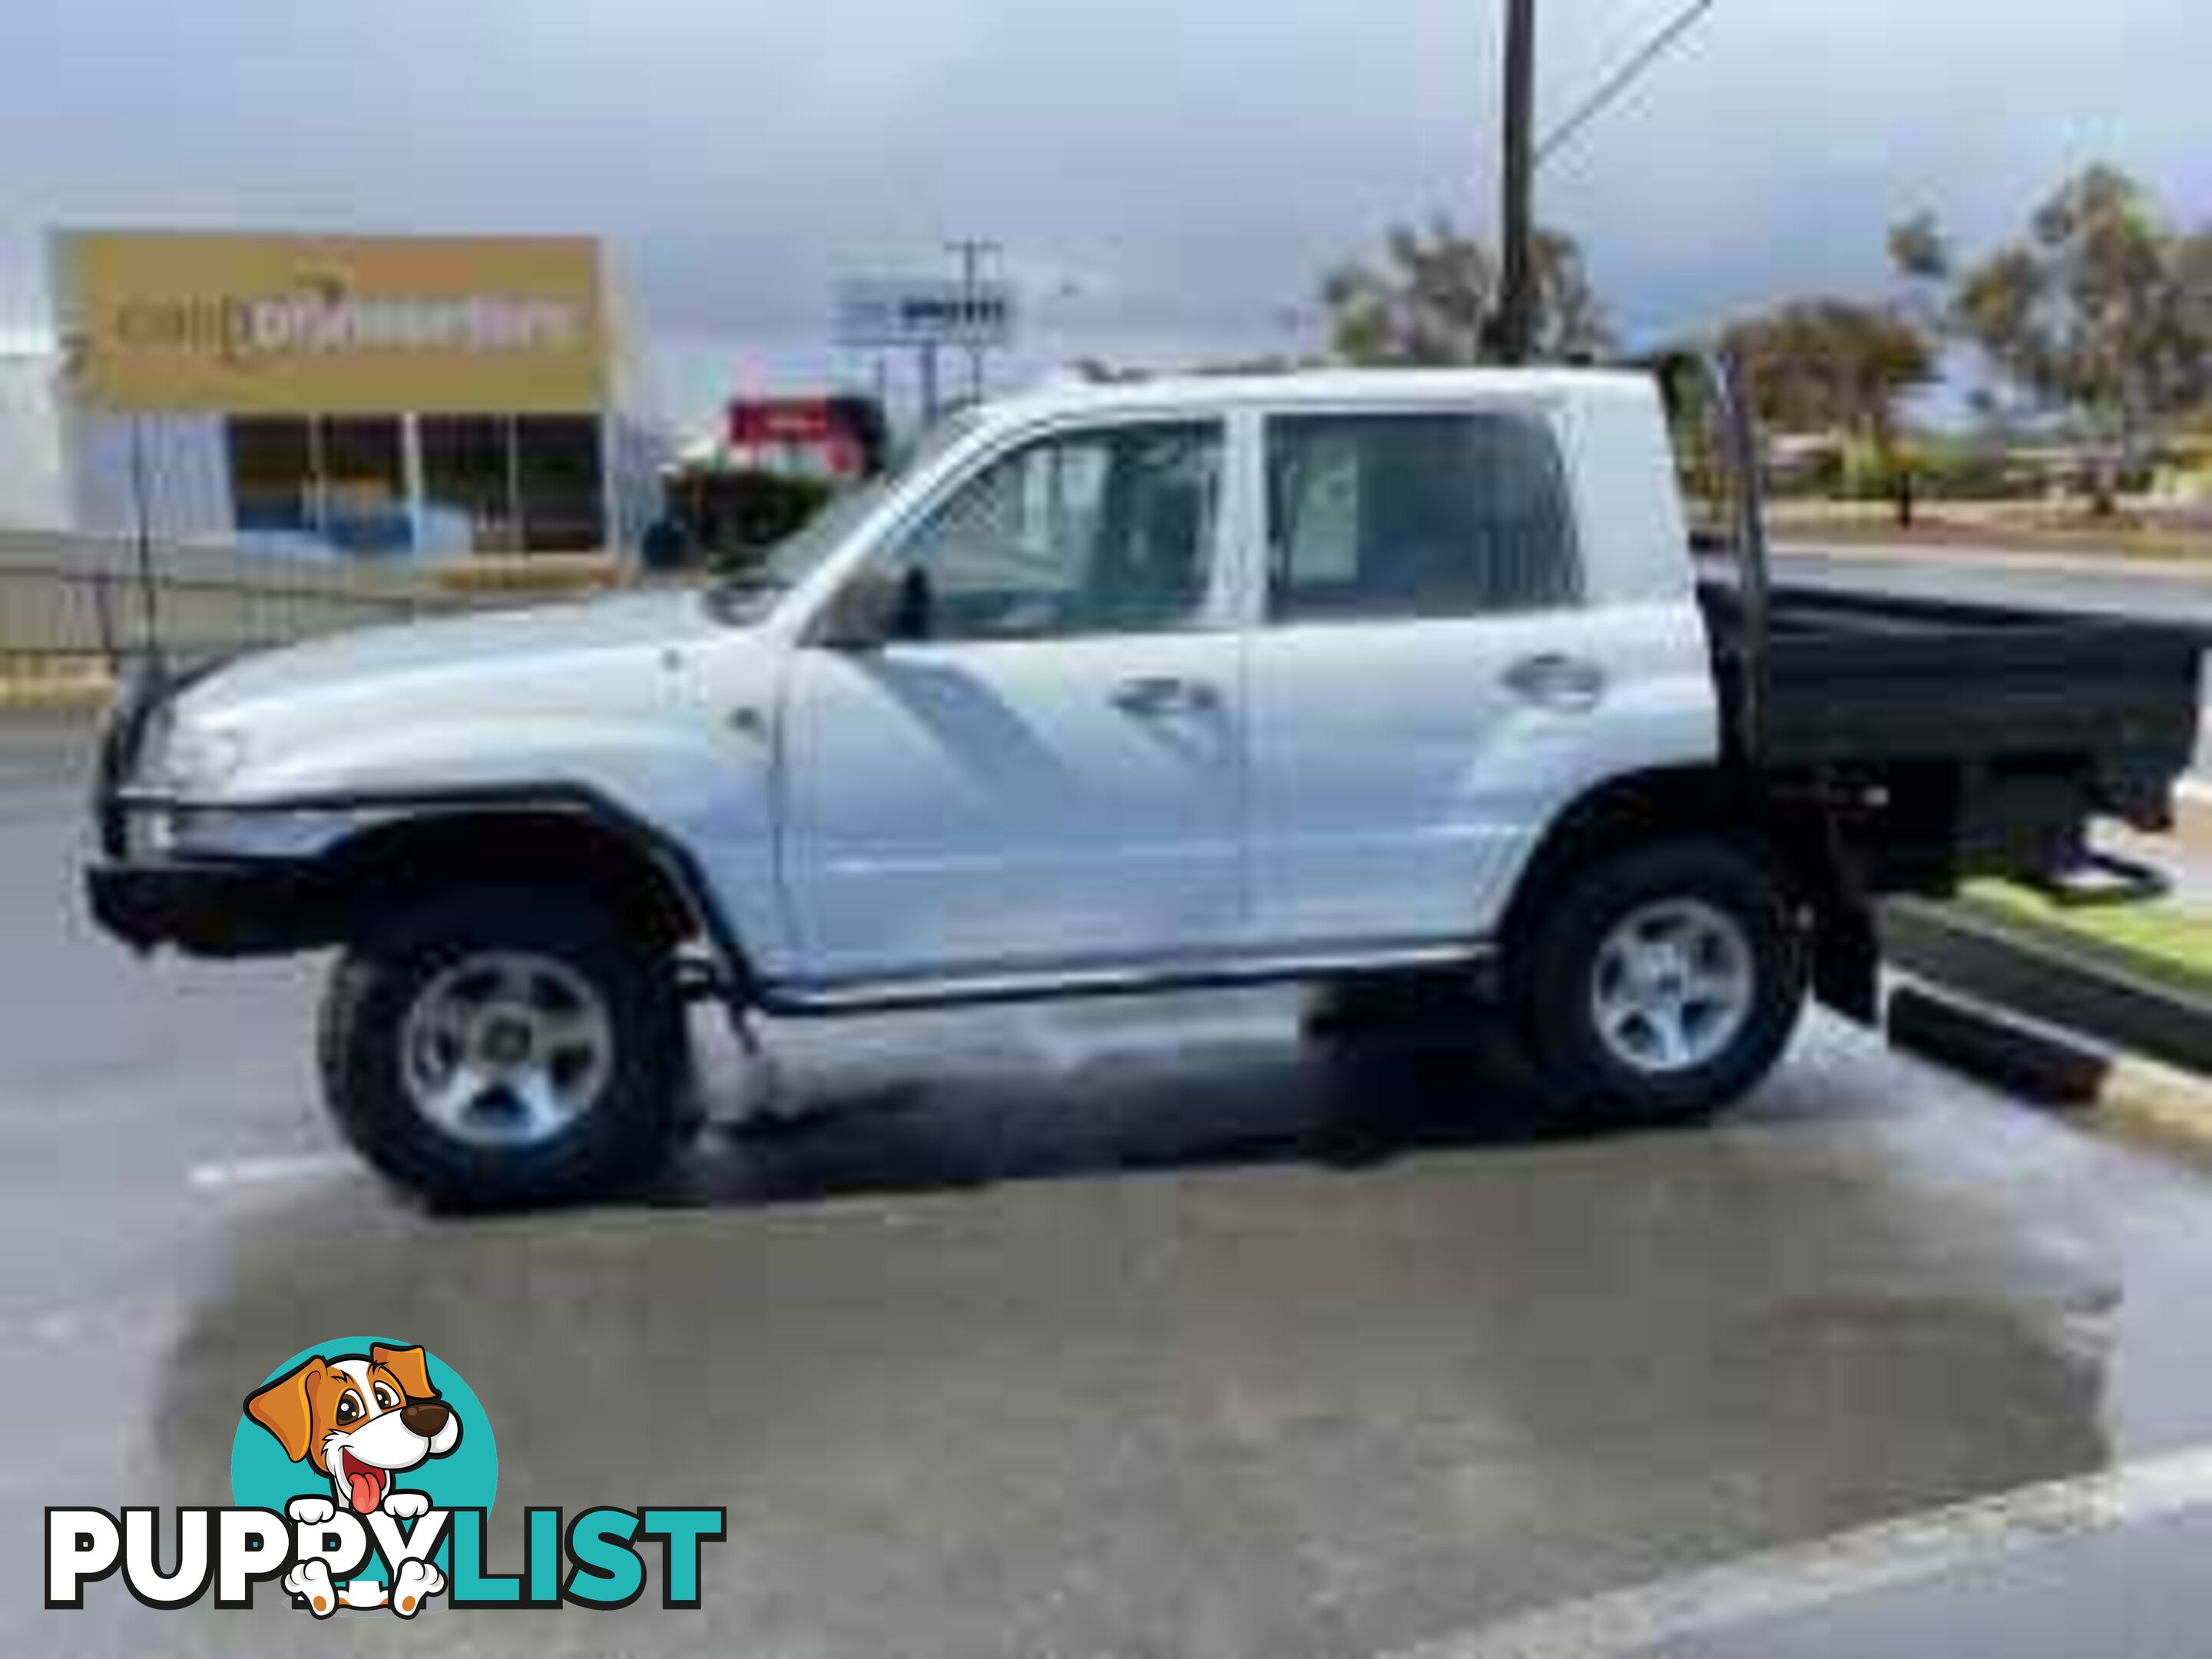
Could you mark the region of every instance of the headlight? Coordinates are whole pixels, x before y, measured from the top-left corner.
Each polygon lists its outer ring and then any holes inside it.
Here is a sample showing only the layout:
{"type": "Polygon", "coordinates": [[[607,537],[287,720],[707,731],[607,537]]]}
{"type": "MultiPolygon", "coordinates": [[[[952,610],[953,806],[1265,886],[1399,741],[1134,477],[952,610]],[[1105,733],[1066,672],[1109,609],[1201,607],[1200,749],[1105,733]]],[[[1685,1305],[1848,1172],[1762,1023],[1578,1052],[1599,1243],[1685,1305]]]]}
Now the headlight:
{"type": "Polygon", "coordinates": [[[173,843],[173,821],[167,810],[141,807],[131,810],[123,818],[122,856],[131,861],[150,861],[167,858],[173,843]]]}
{"type": "Polygon", "coordinates": [[[245,763],[248,749],[243,735],[228,727],[175,724],[150,747],[145,781],[154,787],[188,797],[210,794],[220,790],[245,763]]]}

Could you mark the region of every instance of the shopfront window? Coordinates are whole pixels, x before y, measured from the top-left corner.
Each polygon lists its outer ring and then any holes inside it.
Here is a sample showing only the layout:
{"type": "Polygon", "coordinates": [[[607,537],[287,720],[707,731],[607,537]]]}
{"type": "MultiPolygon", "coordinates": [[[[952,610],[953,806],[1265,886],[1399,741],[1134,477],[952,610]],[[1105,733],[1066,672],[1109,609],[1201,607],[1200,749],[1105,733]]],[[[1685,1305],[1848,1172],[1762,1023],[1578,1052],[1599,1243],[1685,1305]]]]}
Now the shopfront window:
{"type": "Polygon", "coordinates": [[[239,530],[250,534],[309,538],[350,553],[375,554],[407,550],[412,544],[403,423],[397,416],[335,418],[240,416],[229,420],[227,435],[234,510],[239,530]]]}
{"type": "Polygon", "coordinates": [[[402,416],[234,417],[227,423],[230,480],[237,526],[241,533],[317,541],[348,553],[370,555],[411,550],[427,553],[597,551],[608,544],[601,425],[594,416],[423,416],[413,422],[421,489],[419,503],[411,495],[408,422],[402,416]]]}
{"type": "Polygon", "coordinates": [[[529,417],[515,422],[516,471],[525,547],[533,551],[598,551],[607,545],[600,423],[592,417],[529,417]]]}
{"type": "Polygon", "coordinates": [[[600,424],[595,417],[441,416],[423,418],[419,424],[428,538],[434,547],[459,546],[479,551],[596,551],[607,545],[600,424]]]}
{"type": "Polygon", "coordinates": [[[228,440],[234,515],[240,531],[253,534],[312,536],[319,532],[320,517],[315,489],[315,441],[312,421],[292,417],[239,417],[228,422],[228,440]]]}
{"type": "Polygon", "coordinates": [[[426,514],[426,538],[430,549],[502,552],[520,551],[523,543],[517,508],[510,421],[489,416],[424,417],[419,423],[426,514]]]}
{"type": "Polygon", "coordinates": [[[413,539],[403,425],[398,417],[330,418],[319,422],[320,474],[324,501],[323,534],[334,547],[349,553],[372,555],[410,550],[413,539]]]}

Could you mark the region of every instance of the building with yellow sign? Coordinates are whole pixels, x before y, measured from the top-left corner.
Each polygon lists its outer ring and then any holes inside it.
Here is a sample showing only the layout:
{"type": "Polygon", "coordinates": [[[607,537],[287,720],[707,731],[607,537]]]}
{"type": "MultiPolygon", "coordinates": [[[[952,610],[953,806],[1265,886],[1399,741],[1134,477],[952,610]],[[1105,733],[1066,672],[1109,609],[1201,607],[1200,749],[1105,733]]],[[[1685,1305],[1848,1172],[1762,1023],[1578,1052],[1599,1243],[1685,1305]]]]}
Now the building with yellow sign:
{"type": "Polygon", "coordinates": [[[130,533],[143,513],[153,534],[170,541],[225,540],[369,554],[584,551],[628,546],[657,507],[657,452],[624,407],[626,389],[599,246],[587,239],[283,235],[131,230],[59,232],[50,252],[60,363],[58,393],[76,528],[92,533],[130,533]]]}

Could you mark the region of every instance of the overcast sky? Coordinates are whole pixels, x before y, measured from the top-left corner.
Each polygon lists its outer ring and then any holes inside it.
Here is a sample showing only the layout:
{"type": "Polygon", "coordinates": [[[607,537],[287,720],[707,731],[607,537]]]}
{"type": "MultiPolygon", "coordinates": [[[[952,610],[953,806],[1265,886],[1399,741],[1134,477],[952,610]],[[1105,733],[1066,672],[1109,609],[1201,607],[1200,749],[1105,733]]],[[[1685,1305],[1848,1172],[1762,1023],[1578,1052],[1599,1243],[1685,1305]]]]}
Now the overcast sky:
{"type": "MultiPolygon", "coordinates": [[[[826,346],[829,287],[839,274],[940,269],[948,235],[999,239],[1030,298],[1025,367],[1090,353],[1163,359],[1282,348],[1322,267],[1370,243],[1391,218],[1444,209],[1488,230],[1492,218],[1499,0],[6,0],[0,15],[0,331],[43,323],[43,233],[54,223],[145,223],[411,230],[591,232],[607,238],[629,321],[651,342],[652,382],[669,414],[693,419],[732,386],[806,384],[856,366],[826,346]]],[[[1692,36],[1544,175],[1542,215],[1582,236],[1614,316],[1632,335],[1696,325],[1786,292],[1880,290],[1885,224],[1912,204],[1933,205],[1971,241],[2000,234],[2068,169],[2103,156],[2140,173],[2181,216],[2212,220],[2212,4],[2190,0],[1720,0],[1692,36]]],[[[1543,0],[1543,107],[1555,118],[1680,4],[1680,0],[1543,0]]]]}

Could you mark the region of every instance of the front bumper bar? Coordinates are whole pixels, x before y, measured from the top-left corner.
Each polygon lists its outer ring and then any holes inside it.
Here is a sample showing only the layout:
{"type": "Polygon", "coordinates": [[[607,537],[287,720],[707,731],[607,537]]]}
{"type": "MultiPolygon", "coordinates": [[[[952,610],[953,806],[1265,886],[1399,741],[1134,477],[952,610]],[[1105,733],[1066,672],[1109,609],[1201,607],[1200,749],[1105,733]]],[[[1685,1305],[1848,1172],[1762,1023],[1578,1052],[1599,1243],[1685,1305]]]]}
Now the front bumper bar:
{"type": "Polygon", "coordinates": [[[170,944],[195,955],[237,956],[307,948],[324,940],[329,929],[326,883],[313,863],[281,859],[167,859],[133,849],[131,817],[134,807],[149,804],[131,791],[148,733],[170,698],[222,665],[218,659],[177,672],[156,658],[143,663],[125,679],[100,738],[92,805],[101,856],[84,871],[84,888],[90,912],[102,929],[138,951],[170,944]]]}
{"type": "Polygon", "coordinates": [[[97,754],[93,811],[100,850],[111,860],[125,856],[129,829],[123,793],[136,770],[149,727],[174,688],[160,663],[149,661],[126,675],[102,731],[97,754]]]}
{"type": "Polygon", "coordinates": [[[103,930],[142,951],[167,944],[194,955],[227,957],[281,953],[329,943],[331,911],[325,884],[315,866],[276,860],[109,861],[94,862],[85,872],[85,891],[91,912],[103,930]]]}

